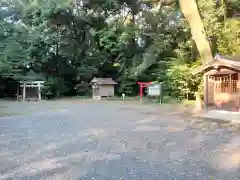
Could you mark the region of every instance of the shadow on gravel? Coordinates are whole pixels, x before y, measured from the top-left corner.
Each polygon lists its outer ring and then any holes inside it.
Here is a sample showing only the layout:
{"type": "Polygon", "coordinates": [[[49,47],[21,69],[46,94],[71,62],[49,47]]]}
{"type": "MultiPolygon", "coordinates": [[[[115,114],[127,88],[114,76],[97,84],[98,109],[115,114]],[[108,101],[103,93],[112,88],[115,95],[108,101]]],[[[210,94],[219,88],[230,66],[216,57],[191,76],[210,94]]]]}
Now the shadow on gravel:
{"type": "MultiPolygon", "coordinates": [[[[97,106],[93,106],[88,104],[87,108],[99,108],[102,115],[102,122],[98,119],[92,121],[94,127],[81,128],[91,119],[79,119],[79,107],[73,106],[64,112],[58,111],[60,113],[41,115],[41,119],[31,117],[28,119],[13,119],[10,124],[9,120],[1,121],[0,126],[0,132],[7,131],[8,136],[0,136],[0,144],[1,154],[0,179],[23,179],[70,180],[74,179],[83,180],[129,179],[133,180],[172,179],[183,180],[206,179],[235,180],[239,179],[240,156],[239,152],[240,146],[239,132],[229,127],[223,127],[215,123],[189,119],[181,117],[181,112],[170,110],[170,106],[163,108],[155,107],[147,109],[142,106],[137,109],[121,106],[119,112],[116,110],[115,114],[106,116],[102,111],[108,109],[100,109],[103,105],[97,106]],[[72,108],[77,108],[73,112],[72,108]],[[109,125],[104,124],[106,121],[109,125]]],[[[90,118],[96,118],[98,113],[96,113],[90,118]]]]}

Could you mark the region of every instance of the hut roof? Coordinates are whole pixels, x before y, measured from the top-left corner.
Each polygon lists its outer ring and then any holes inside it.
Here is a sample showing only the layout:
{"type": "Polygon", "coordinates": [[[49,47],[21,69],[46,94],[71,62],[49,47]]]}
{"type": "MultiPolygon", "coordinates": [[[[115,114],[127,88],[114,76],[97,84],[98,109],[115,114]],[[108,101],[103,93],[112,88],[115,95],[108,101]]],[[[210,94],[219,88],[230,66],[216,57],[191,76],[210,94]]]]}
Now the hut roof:
{"type": "Polygon", "coordinates": [[[214,58],[213,60],[206,64],[201,67],[194,72],[194,74],[200,73],[202,72],[206,72],[212,69],[214,69],[219,66],[223,66],[240,71],[240,57],[234,56],[230,57],[222,56],[217,54],[214,58]]]}
{"type": "Polygon", "coordinates": [[[105,85],[103,84],[108,85],[113,85],[118,84],[111,78],[94,78],[91,82],[90,84],[95,83],[102,85],[105,85]]]}

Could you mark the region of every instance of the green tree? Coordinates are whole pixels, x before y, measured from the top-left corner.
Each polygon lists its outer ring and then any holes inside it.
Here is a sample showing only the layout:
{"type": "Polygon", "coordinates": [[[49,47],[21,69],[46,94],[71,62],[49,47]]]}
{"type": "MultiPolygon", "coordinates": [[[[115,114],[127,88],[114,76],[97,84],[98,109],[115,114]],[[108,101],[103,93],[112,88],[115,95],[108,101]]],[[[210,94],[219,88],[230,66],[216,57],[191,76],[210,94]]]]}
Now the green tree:
{"type": "Polygon", "coordinates": [[[211,59],[211,51],[227,55],[234,55],[239,54],[239,21],[237,17],[239,10],[238,1],[221,1],[209,0],[174,1],[168,0],[161,1],[155,0],[123,0],[93,0],[89,1],[55,0],[37,0],[33,1],[27,0],[2,0],[0,11],[0,71],[2,76],[17,79],[44,79],[46,83],[45,94],[50,97],[65,95],[75,95],[77,92],[82,95],[90,93],[89,83],[93,77],[112,77],[119,82],[118,93],[124,92],[128,95],[136,95],[138,91],[137,81],[166,81],[166,94],[177,97],[179,99],[191,97],[201,80],[197,79],[192,83],[190,74],[191,69],[211,59]],[[195,9],[188,8],[190,2],[195,9]]]}

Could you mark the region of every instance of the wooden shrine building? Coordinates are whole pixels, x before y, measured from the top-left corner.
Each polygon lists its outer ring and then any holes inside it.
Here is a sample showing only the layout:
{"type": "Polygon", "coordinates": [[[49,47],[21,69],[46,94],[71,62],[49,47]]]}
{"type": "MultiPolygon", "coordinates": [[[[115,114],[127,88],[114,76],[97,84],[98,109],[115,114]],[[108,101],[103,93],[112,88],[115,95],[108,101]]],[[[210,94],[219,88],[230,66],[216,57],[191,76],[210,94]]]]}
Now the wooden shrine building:
{"type": "Polygon", "coordinates": [[[208,63],[202,66],[198,72],[204,73],[204,104],[206,111],[208,106],[208,105],[212,105],[217,108],[232,111],[240,111],[240,57],[227,57],[216,55],[214,59],[208,63]]]}
{"type": "Polygon", "coordinates": [[[103,98],[112,97],[114,97],[114,87],[117,83],[111,78],[95,78],[91,81],[90,85],[92,86],[92,95],[93,99],[99,99],[99,100],[103,98]]]}

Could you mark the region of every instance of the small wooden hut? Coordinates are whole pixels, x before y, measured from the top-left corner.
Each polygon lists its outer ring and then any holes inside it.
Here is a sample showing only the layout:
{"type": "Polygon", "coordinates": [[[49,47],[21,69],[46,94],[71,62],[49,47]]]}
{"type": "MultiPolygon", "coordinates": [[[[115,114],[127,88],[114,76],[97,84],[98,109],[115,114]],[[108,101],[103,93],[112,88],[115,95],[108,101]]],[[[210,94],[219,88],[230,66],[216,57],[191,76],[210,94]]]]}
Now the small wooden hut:
{"type": "Polygon", "coordinates": [[[240,57],[227,57],[216,55],[214,59],[208,63],[201,67],[202,68],[198,71],[204,73],[204,103],[206,110],[209,104],[213,105],[218,108],[226,110],[235,111],[240,111],[240,57]]]}
{"type": "Polygon", "coordinates": [[[100,99],[109,97],[113,97],[114,95],[114,87],[117,83],[111,78],[95,78],[91,81],[90,85],[91,83],[92,89],[92,95],[93,99],[100,99]]]}

